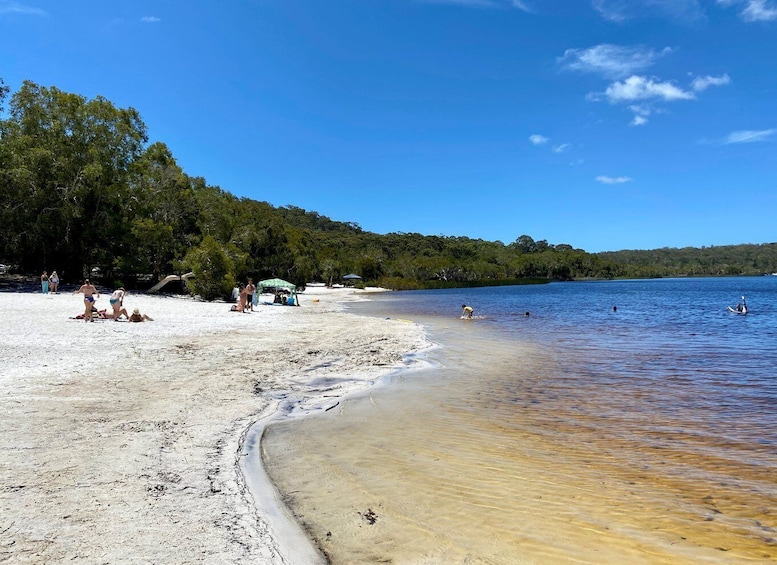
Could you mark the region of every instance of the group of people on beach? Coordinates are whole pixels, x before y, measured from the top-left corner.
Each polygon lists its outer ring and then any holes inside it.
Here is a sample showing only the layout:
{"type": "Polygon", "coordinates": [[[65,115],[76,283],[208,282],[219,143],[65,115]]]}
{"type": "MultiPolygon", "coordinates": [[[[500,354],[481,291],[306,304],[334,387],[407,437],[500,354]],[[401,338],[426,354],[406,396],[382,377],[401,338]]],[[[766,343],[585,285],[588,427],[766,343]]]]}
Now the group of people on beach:
{"type": "Polygon", "coordinates": [[[237,301],[237,304],[232,306],[231,311],[241,312],[245,312],[245,313],[253,311],[254,303],[257,288],[250,277],[245,285],[241,284],[233,288],[232,298],[237,301]]]}
{"type": "Polygon", "coordinates": [[[43,271],[41,278],[41,288],[43,294],[58,293],[58,289],[60,280],[58,275],[56,271],[54,271],[48,276],[47,271],[43,271]]]}
{"type": "Polygon", "coordinates": [[[95,301],[101,295],[96,287],[87,279],[83,283],[73,294],[84,294],[84,313],[75,317],[75,319],[84,319],[85,322],[93,322],[95,318],[100,319],[111,319],[115,321],[119,321],[123,315],[129,322],[135,322],[154,321],[151,317],[145,314],[141,314],[139,308],[135,308],[132,314],[128,313],[127,309],[123,307],[123,300],[126,295],[126,291],[124,287],[120,287],[112,292],[109,301],[113,312],[108,312],[107,309],[99,310],[96,308],[95,301]]]}

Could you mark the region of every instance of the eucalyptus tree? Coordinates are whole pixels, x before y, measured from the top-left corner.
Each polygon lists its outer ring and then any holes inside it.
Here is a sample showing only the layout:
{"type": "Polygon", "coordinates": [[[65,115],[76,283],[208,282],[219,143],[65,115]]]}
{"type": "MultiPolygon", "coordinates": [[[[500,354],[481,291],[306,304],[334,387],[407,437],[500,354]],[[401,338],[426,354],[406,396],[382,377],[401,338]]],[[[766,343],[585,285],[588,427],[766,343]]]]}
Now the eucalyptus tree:
{"type": "Polygon", "coordinates": [[[191,179],[184,173],[165,144],[158,142],[148,147],[130,166],[130,191],[123,210],[130,229],[130,237],[126,238],[127,246],[122,251],[122,270],[126,272],[152,273],[157,278],[172,271],[174,262],[183,258],[189,249],[199,241],[197,223],[200,209],[191,179]]]}
{"type": "Polygon", "coordinates": [[[22,270],[35,271],[44,268],[55,268],[69,277],[81,277],[84,271],[93,267],[111,268],[115,254],[115,238],[124,231],[122,208],[127,196],[127,171],[130,164],[140,154],[147,139],[146,127],[135,109],[119,109],[103,97],[91,99],[26,81],[10,99],[9,116],[1,125],[2,131],[3,211],[4,241],[22,270]]]}

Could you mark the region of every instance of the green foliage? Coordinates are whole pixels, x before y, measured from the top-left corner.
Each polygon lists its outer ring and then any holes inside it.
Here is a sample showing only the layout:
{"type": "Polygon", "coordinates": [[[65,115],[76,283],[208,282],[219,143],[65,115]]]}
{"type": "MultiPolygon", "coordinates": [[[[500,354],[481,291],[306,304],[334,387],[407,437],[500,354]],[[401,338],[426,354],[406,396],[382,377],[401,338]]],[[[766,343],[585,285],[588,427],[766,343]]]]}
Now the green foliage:
{"type": "Polygon", "coordinates": [[[190,266],[194,276],[188,283],[192,291],[206,300],[210,300],[228,297],[235,283],[232,262],[223,246],[211,236],[206,236],[200,245],[190,250],[187,254],[184,263],[190,266]]]}
{"type": "Polygon", "coordinates": [[[234,281],[279,277],[301,285],[313,280],[336,284],[349,272],[360,274],[363,283],[398,289],[446,288],[520,282],[596,278],[758,274],[777,271],[777,244],[601,253],[590,254],[566,244],[552,244],[523,234],[510,244],[453,236],[427,236],[416,233],[373,234],[354,223],[341,222],[292,206],[276,208],[267,203],[237,197],[201,178],[187,176],[164,143],[147,144],[146,128],[136,109],[118,108],[102,97],[92,99],[27,82],[12,97],[0,78],[0,109],[9,99],[7,119],[0,121],[0,261],[18,266],[20,272],[34,273],[56,269],[64,280],[74,281],[98,268],[106,284],[120,280],[136,286],[151,285],[168,274],[194,271],[189,287],[206,299],[228,297],[234,281]]]}

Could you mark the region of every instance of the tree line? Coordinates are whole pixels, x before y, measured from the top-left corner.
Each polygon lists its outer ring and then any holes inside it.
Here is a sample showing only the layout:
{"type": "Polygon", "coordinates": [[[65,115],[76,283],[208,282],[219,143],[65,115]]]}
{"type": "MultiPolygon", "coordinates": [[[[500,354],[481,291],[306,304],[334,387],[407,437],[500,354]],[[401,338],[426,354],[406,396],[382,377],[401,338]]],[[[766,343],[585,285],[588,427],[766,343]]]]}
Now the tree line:
{"type": "Polygon", "coordinates": [[[193,290],[207,299],[228,295],[235,281],[279,277],[303,286],[308,281],[338,282],[345,273],[358,273],[365,282],[393,288],[417,288],[538,280],[695,275],[749,274],[777,271],[776,244],[674,250],[628,251],[592,254],[565,244],[552,244],[523,234],[510,244],[453,236],[429,236],[416,233],[372,234],[353,222],[340,222],[294,206],[274,207],[268,203],[236,196],[202,178],[186,175],[164,142],[148,143],[148,129],[135,108],[119,108],[101,96],[92,99],[26,81],[13,95],[0,78],[0,224],[0,260],[27,274],[56,269],[65,280],[74,281],[94,273],[105,284],[144,288],[166,275],[194,271],[193,290]]]}

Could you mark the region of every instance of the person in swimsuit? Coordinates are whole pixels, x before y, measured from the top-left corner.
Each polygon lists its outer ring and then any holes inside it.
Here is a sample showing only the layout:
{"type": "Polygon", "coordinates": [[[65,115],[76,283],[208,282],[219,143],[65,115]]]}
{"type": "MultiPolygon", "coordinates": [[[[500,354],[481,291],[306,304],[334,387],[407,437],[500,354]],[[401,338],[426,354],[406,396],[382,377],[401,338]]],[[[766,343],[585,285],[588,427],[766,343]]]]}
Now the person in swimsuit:
{"type": "Polygon", "coordinates": [[[125,296],[125,291],[124,287],[120,287],[113,292],[109,300],[110,303],[113,309],[113,319],[118,320],[122,314],[129,318],[126,309],[122,308],[123,303],[123,299],[125,296]]]}
{"type": "Polygon", "coordinates": [[[129,322],[135,322],[154,321],[151,317],[145,314],[141,314],[138,308],[134,308],[132,315],[129,316],[129,322]]]}
{"type": "Polygon", "coordinates": [[[96,297],[99,297],[99,293],[94,285],[93,286],[87,278],[83,285],[78,290],[74,291],[74,294],[81,293],[84,295],[84,303],[85,307],[84,318],[85,322],[93,321],[92,316],[92,308],[96,297]]]}
{"type": "Polygon", "coordinates": [[[246,298],[245,309],[253,311],[253,302],[254,294],[256,290],[256,287],[250,277],[246,286],[246,298]]]}
{"type": "Polygon", "coordinates": [[[49,278],[50,288],[50,289],[52,293],[58,293],[59,277],[56,271],[53,271],[49,278]]]}

